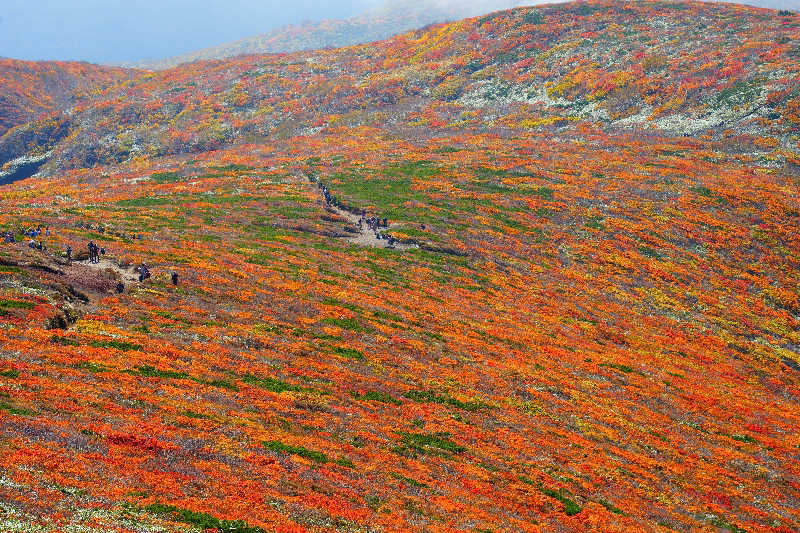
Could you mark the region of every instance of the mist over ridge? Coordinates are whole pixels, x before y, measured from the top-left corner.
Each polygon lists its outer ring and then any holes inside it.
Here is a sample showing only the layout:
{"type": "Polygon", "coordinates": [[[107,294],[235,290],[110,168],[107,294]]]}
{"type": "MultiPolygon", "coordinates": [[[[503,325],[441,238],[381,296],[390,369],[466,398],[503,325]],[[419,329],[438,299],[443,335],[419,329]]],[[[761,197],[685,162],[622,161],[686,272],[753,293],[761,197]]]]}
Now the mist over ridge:
{"type": "MultiPolygon", "coordinates": [[[[420,1],[342,0],[321,3],[313,0],[300,0],[288,4],[274,0],[205,0],[199,3],[186,0],[143,0],[134,7],[119,0],[78,0],[70,3],[53,0],[5,0],[0,19],[0,57],[34,61],[53,60],[161,68],[192,60],[228,57],[242,53],[287,52],[318,47],[341,46],[378,40],[428,24],[469,17],[518,6],[544,4],[537,0],[424,0],[420,1]]],[[[799,9],[798,0],[750,0],[740,3],[775,9],[799,9]]]]}

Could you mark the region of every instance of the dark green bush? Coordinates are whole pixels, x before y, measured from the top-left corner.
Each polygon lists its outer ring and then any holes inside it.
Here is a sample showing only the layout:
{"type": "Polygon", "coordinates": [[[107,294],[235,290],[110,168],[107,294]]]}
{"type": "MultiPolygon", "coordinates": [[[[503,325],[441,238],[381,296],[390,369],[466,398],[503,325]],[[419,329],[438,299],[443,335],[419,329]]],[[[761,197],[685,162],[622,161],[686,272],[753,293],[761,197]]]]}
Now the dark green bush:
{"type": "Polygon", "coordinates": [[[272,377],[261,377],[250,374],[245,374],[239,378],[245,383],[277,393],[292,391],[298,392],[304,390],[304,388],[299,386],[290,384],[272,377]]]}
{"type": "Polygon", "coordinates": [[[375,401],[383,403],[389,403],[397,405],[402,405],[402,402],[399,400],[386,393],[377,391],[368,391],[363,394],[356,392],[351,393],[354,398],[358,400],[375,401]]]}
{"type": "Polygon", "coordinates": [[[127,371],[130,373],[144,377],[151,377],[173,379],[190,379],[189,375],[183,372],[179,372],[168,370],[161,370],[149,365],[138,367],[135,371],[127,371]]]}
{"type": "Polygon", "coordinates": [[[580,513],[582,509],[576,502],[565,496],[561,492],[546,488],[539,489],[546,495],[559,501],[564,504],[564,513],[570,516],[580,513]]]}
{"type": "Polygon", "coordinates": [[[264,447],[274,452],[286,455],[295,455],[306,458],[318,463],[325,463],[330,462],[329,458],[322,452],[311,450],[301,446],[295,446],[283,444],[279,441],[266,441],[262,443],[264,447]]]}
{"type": "Polygon", "coordinates": [[[262,528],[248,525],[245,521],[239,520],[233,521],[221,520],[209,514],[169,505],[156,503],[143,508],[142,510],[152,514],[164,516],[172,520],[192,525],[203,531],[211,529],[227,533],[267,533],[262,528]]]}
{"type": "Polygon", "coordinates": [[[347,358],[362,361],[366,359],[365,355],[360,351],[354,349],[341,347],[334,347],[333,350],[336,354],[347,358]]]}
{"type": "Polygon", "coordinates": [[[424,433],[398,432],[402,439],[402,446],[395,447],[394,451],[401,455],[413,457],[420,455],[436,455],[448,457],[452,454],[457,454],[465,452],[466,448],[450,440],[450,434],[445,432],[440,432],[428,434],[424,433]]]}
{"type": "Polygon", "coordinates": [[[544,17],[541,12],[535,10],[531,10],[525,14],[524,18],[524,22],[528,24],[532,24],[537,25],[544,23],[544,17]]]}

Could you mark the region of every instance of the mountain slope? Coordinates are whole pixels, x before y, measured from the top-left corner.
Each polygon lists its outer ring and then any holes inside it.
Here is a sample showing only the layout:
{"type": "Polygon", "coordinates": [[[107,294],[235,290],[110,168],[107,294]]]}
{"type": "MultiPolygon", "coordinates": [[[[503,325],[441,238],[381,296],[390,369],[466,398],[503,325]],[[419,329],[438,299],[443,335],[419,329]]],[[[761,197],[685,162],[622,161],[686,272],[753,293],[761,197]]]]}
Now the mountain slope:
{"type": "Polygon", "coordinates": [[[148,75],[103,93],[75,111],[68,139],[31,148],[11,134],[0,140],[0,162],[25,155],[20,147],[40,153],[56,150],[49,168],[66,168],[121,161],[134,156],[200,151],[260,138],[314,134],[348,126],[384,124],[406,134],[426,135],[433,131],[521,131],[567,128],[586,120],[609,130],[644,130],[676,135],[708,134],[726,140],[734,150],[769,154],[779,164],[798,149],[800,93],[800,17],[731,5],[597,2],[515,10],[430,28],[367,46],[298,53],[286,56],[250,56],[223,61],[199,63],[148,75]]]}
{"type": "Polygon", "coordinates": [[[141,77],[103,92],[59,118],[17,127],[0,144],[24,143],[20,131],[60,133],[29,138],[29,156],[52,150],[46,174],[0,187],[0,531],[312,533],[466,531],[554,532],[713,531],[786,533],[800,530],[800,222],[797,121],[798,21],[792,16],[736,6],[604,1],[516,10],[410,33],[373,46],[199,63],[141,77]],[[89,241],[103,249],[98,262],[89,262],[89,241]]]}
{"type": "Polygon", "coordinates": [[[101,66],[84,63],[58,62],[31,62],[0,58],[0,137],[12,127],[32,121],[41,115],[63,110],[83,100],[92,92],[133,77],[134,71],[118,68],[101,66]]]}
{"type": "Polygon", "coordinates": [[[354,18],[343,20],[328,20],[284,27],[264,34],[162,60],[144,61],[127,65],[138,68],[161,70],[183,63],[201,60],[220,59],[246,54],[282,53],[334,47],[340,47],[382,40],[394,35],[434,23],[455,20],[519,6],[532,4],[529,0],[401,0],[388,2],[354,18]]]}

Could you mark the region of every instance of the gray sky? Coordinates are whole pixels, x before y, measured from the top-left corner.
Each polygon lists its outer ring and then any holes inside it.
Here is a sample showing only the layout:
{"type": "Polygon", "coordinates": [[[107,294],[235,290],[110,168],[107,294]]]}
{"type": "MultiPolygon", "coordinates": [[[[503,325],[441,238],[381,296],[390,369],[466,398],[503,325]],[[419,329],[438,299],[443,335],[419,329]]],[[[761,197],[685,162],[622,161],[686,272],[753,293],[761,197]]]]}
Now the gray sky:
{"type": "MultiPolygon", "coordinates": [[[[348,18],[376,4],[381,0],[237,0],[0,0],[0,57],[34,60],[56,59],[63,60],[80,60],[98,63],[117,63],[164,58],[263,33],[274,28],[307,20],[320,20],[326,18],[348,18]]],[[[773,7],[800,8],[800,0],[741,0],[748,3],[773,7]]],[[[449,0],[433,0],[445,3],[449,0]]]]}
{"type": "Polygon", "coordinates": [[[372,0],[54,0],[0,0],[0,57],[33,60],[57,59],[64,60],[81,60],[99,63],[114,63],[151,58],[162,58],[262,33],[274,28],[307,20],[318,20],[326,18],[346,18],[363,11],[372,0]]]}

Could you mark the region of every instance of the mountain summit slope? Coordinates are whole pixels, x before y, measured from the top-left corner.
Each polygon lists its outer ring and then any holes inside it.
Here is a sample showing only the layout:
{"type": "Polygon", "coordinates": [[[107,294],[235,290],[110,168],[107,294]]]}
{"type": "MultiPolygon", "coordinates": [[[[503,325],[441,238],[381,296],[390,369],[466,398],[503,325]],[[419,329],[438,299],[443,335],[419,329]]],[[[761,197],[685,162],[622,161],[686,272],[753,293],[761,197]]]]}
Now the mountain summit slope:
{"type": "Polygon", "coordinates": [[[0,137],[12,127],[32,121],[40,116],[63,110],[87,98],[90,93],[133,77],[136,71],[112,67],[99,66],[86,63],[62,62],[34,62],[0,58],[0,137]]]}
{"type": "Polygon", "coordinates": [[[510,11],[420,30],[372,46],[198,63],[120,83],[55,116],[16,127],[0,140],[2,149],[47,164],[40,176],[13,175],[0,191],[0,531],[101,533],[222,531],[231,533],[546,532],[716,531],[786,533],[800,531],[800,160],[798,156],[798,21],[794,15],[737,6],[687,3],[595,1],[510,11]]]}
{"type": "Polygon", "coordinates": [[[160,70],[173,67],[183,63],[201,60],[220,59],[247,54],[283,53],[325,48],[334,48],[382,40],[401,33],[431,24],[461,19],[504,9],[531,4],[530,0],[393,0],[373,8],[359,16],[344,20],[327,20],[283,27],[264,34],[162,60],[154,60],[125,64],[130,67],[160,70]]]}
{"type": "Polygon", "coordinates": [[[725,4],[644,2],[640,3],[592,2],[513,10],[428,28],[369,45],[275,56],[248,56],[224,61],[202,62],[141,76],[95,97],[63,120],[71,124],[69,138],[36,147],[11,134],[0,140],[0,164],[30,150],[56,153],[48,168],[70,168],[117,162],[142,154],[158,155],[205,150],[259,138],[314,134],[359,125],[382,125],[407,135],[426,135],[433,131],[492,131],[519,132],[545,128],[556,131],[586,121],[611,131],[642,130],[674,135],[710,134],[751,153],[773,152],[778,161],[786,161],[782,151],[797,153],[800,97],[800,16],[725,4]]]}

